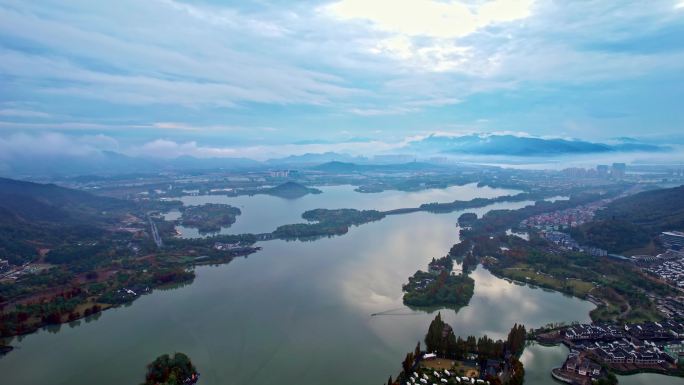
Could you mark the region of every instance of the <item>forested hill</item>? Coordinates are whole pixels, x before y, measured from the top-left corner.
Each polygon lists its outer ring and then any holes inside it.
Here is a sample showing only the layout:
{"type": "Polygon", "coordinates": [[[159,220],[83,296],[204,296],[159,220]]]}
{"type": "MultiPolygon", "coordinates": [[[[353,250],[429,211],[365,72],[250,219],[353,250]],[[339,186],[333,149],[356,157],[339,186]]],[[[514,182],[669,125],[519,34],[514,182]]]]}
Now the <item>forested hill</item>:
{"type": "Polygon", "coordinates": [[[647,191],[617,200],[608,205],[607,208],[599,212],[598,219],[608,220],[611,219],[629,222],[644,228],[651,233],[675,229],[684,230],[684,185],[673,188],[653,190],[647,191]]]}
{"type": "Polygon", "coordinates": [[[0,178],[0,220],[6,221],[11,219],[29,222],[50,222],[55,223],[80,222],[103,217],[103,212],[127,208],[130,203],[112,198],[100,197],[86,192],[60,187],[53,184],[41,184],[10,179],[0,178]]]}
{"type": "Polygon", "coordinates": [[[660,232],[668,230],[684,230],[684,186],[673,188],[652,190],[615,200],[602,210],[598,211],[595,220],[572,230],[572,235],[578,242],[606,249],[610,252],[619,253],[640,253],[655,239],[660,232]]]}
{"type": "Polygon", "coordinates": [[[36,256],[38,248],[51,248],[65,243],[97,239],[104,233],[105,226],[116,222],[127,210],[130,203],[114,199],[96,196],[89,193],[48,184],[41,184],[0,178],[0,257],[16,264],[30,260],[36,256]]]}

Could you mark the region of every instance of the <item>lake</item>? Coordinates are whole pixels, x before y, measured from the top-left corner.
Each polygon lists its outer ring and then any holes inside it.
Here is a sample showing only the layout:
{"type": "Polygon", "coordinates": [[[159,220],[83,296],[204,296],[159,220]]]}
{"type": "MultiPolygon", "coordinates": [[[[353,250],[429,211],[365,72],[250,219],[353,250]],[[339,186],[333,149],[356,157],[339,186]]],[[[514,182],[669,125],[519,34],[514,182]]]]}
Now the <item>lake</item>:
{"type": "MultiPolygon", "coordinates": [[[[222,229],[221,234],[263,233],[272,231],[281,225],[306,222],[300,217],[305,211],[319,208],[336,209],[340,208],[388,210],[401,208],[416,207],[424,203],[447,203],[456,200],[469,200],[476,197],[491,198],[507,195],[514,195],[521,192],[516,190],[479,187],[474,183],[458,186],[453,186],[443,189],[430,189],[414,192],[405,192],[394,190],[389,190],[377,193],[356,193],[352,185],[326,186],[317,187],[324,193],[320,194],[310,194],[297,199],[287,199],[263,194],[251,196],[230,197],[223,195],[187,196],[180,199],[186,205],[200,205],[208,203],[228,204],[239,208],[242,212],[233,225],[222,229]]],[[[201,236],[196,229],[177,226],[183,237],[191,238],[201,236]]],[[[176,211],[166,215],[167,220],[177,219],[178,215],[176,211]]]]}
{"type": "MultiPolygon", "coordinates": [[[[196,267],[197,276],[192,284],[172,290],[157,290],[128,306],[103,312],[98,320],[72,327],[64,324],[59,332],[40,331],[13,342],[17,349],[0,360],[1,384],[109,385],[136,384],[143,380],[146,365],[160,354],[181,351],[189,355],[202,374],[201,385],[238,384],[380,384],[398,373],[403,356],[423,337],[436,313],[411,310],[403,306],[401,286],[418,268],[425,269],[431,258],[443,256],[458,239],[457,217],[462,213],[434,214],[420,212],[390,217],[351,229],[347,235],[310,242],[271,241],[260,243],[263,249],[257,253],[219,266],[196,267]]],[[[592,304],[560,294],[506,282],[479,268],[472,274],[477,284],[470,305],[457,312],[441,309],[443,317],[459,335],[486,335],[502,339],[515,322],[534,328],[555,321],[588,321],[592,304]]],[[[353,207],[378,194],[361,194],[348,190],[327,203],[322,200],[320,207],[353,207]]],[[[288,203],[269,215],[273,217],[300,215],[305,205],[293,207],[288,203]]],[[[493,208],[520,208],[532,202],[500,203],[470,211],[480,215],[493,208]]],[[[249,220],[258,207],[245,205],[244,219],[249,220]]],[[[476,186],[471,194],[448,198],[467,200],[479,196],[476,186]]],[[[393,208],[386,200],[380,209],[393,208]]],[[[269,197],[240,198],[264,200],[269,197]]],[[[314,198],[321,200],[327,192],[314,198]]]]}

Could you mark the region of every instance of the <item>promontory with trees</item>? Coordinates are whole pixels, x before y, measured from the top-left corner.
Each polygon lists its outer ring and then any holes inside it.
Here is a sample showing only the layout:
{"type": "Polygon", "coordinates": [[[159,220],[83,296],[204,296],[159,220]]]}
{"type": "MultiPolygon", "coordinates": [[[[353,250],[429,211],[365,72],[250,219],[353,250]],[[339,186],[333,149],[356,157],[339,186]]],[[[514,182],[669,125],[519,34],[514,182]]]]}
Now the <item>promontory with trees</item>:
{"type": "Polygon", "coordinates": [[[470,336],[463,338],[455,335],[453,328],[442,320],[440,312],[430,324],[424,340],[426,350],[422,350],[419,342],[414,350],[406,354],[402,364],[402,370],[395,379],[389,378],[387,384],[391,385],[422,382],[429,383],[460,384],[464,382],[473,383],[487,383],[491,385],[523,385],[525,371],[519,358],[524,349],[528,333],[523,325],[514,325],[508,334],[506,340],[494,340],[485,335],[480,337],[470,336]]]}
{"type": "Polygon", "coordinates": [[[189,239],[167,238],[161,248],[154,243],[150,234],[152,225],[158,222],[161,228],[164,221],[155,217],[147,218],[149,212],[158,208],[159,202],[134,202],[92,195],[88,193],[56,186],[24,182],[0,178],[0,252],[11,264],[9,270],[0,275],[0,338],[29,333],[43,326],[76,321],[81,318],[97,315],[102,310],[130,302],[158,287],[188,283],[194,279],[193,265],[228,262],[234,257],[247,255],[256,251],[254,235],[228,235],[202,239],[189,239]],[[227,249],[215,248],[216,242],[233,245],[227,249]]]}

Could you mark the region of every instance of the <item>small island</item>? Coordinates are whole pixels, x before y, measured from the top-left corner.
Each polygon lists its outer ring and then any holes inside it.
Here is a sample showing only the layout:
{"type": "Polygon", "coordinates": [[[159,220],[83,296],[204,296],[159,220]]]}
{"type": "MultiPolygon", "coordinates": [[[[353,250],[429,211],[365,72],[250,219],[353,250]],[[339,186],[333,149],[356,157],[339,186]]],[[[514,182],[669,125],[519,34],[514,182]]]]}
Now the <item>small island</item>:
{"type": "Polygon", "coordinates": [[[147,367],[147,373],[145,377],[145,381],[142,385],[191,385],[196,384],[199,379],[199,374],[197,370],[190,360],[188,356],[182,353],[175,353],[172,357],[167,354],[158,357],[151,363],[147,367]]]}
{"type": "Polygon", "coordinates": [[[366,223],[379,220],[385,217],[385,213],[375,210],[337,209],[316,209],[307,211],[302,214],[302,218],[311,223],[292,224],[280,226],[272,233],[273,238],[284,239],[313,239],[321,237],[346,234],[351,226],[357,226],[366,223]]]}
{"type": "Polygon", "coordinates": [[[323,192],[321,190],[314,188],[310,188],[295,182],[287,182],[271,188],[269,188],[260,190],[260,193],[266,194],[283,198],[288,199],[296,199],[304,196],[310,194],[320,194],[323,192]]]}
{"type": "Polygon", "coordinates": [[[188,227],[197,228],[200,233],[208,233],[220,231],[222,227],[228,227],[235,223],[237,216],[241,214],[240,209],[226,204],[214,204],[210,203],[198,206],[189,206],[182,209],[182,214],[178,221],[182,225],[188,227]]]}
{"type": "Polygon", "coordinates": [[[453,262],[451,258],[447,256],[439,259],[434,259],[430,262],[428,272],[418,271],[409,279],[409,283],[403,286],[404,294],[403,300],[405,305],[419,307],[432,307],[443,306],[458,309],[468,304],[474,292],[474,280],[465,272],[458,274],[452,273],[453,266],[453,262]]]}

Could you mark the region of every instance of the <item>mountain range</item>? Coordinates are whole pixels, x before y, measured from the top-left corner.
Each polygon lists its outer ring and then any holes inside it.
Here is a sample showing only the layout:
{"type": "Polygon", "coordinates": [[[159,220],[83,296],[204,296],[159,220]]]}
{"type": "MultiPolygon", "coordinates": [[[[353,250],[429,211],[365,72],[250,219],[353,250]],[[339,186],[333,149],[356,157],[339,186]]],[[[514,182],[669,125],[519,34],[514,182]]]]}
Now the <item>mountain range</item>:
{"type": "MultiPolygon", "coordinates": [[[[370,158],[335,152],[311,153],[289,156],[261,161],[245,158],[210,158],[183,156],[171,159],[164,159],[140,156],[134,157],[111,151],[102,151],[97,153],[84,155],[47,155],[43,156],[29,155],[6,158],[0,157],[0,175],[12,177],[37,176],[113,175],[154,173],[170,171],[229,170],[253,170],[279,168],[308,168],[327,163],[334,163],[328,167],[348,168],[336,163],[363,165],[373,164],[370,158]]],[[[628,152],[662,152],[671,149],[664,146],[642,143],[630,138],[618,140],[613,144],[598,143],[579,140],[555,139],[508,135],[476,135],[454,136],[432,135],[409,142],[402,147],[398,147],[396,151],[421,159],[426,159],[435,155],[457,158],[461,156],[546,157],[573,155],[628,152]]],[[[391,163],[406,163],[398,160],[391,163]]]]}
{"type": "Polygon", "coordinates": [[[510,135],[474,135],[460,136],[445,136],[431,135],[420,140],[409,143],[408,149],[418,153],[435,153],[450,154],[520,156],[524,157],[533,156],[547,156],[581,154],[619,152],[633,152],[640,151],[649,152],[666,151],[666,147],[629,141],[612,144],[597,143],[578,140],[561,139],[555,138],[551,139],[510,135]]]}

